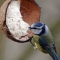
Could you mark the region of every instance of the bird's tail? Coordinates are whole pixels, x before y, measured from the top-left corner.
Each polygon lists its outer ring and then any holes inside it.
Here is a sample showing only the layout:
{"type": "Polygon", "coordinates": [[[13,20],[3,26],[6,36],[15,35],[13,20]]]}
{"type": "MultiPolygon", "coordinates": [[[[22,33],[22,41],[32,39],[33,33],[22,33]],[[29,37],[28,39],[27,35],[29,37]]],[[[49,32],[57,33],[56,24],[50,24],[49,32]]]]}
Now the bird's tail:
{"type": "Polygon", "coordinates": [[[54,60],[60,60],[60,59],[54,49],[48,44],[40,38],[39,40],[39,44],[43,47],[42,48],[46,50],[53,59],[54,60]]]}
{"type": "Polygon", "coordinates": [[[60,59],[56,53],[54,53],[53,59],[56,60],[60,60],[60,59]]]}
{"type": "Polygon", "coordinates": [[[48,44],[40,38],[39,41],[40,45],[44,48],[42,49],[45,49],[53,59],[54,60],[60,60],[60,59],[54,49],[48,44]]]}
{"type": "Polygon", "coordinates": [[[49,48],[46,49],[46,50],[50,55],[53,59],[54,60],[60,60],[60,59],[57,54],[53,49],[49,48]]]}

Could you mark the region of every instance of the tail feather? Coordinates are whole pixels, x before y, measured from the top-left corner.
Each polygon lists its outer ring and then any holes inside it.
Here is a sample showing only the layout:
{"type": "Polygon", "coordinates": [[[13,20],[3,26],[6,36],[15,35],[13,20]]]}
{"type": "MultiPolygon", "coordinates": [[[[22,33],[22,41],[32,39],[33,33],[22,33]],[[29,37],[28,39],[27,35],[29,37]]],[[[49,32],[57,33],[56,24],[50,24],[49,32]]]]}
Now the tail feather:
{"type": "Polygon", "coordinates": [[[54,60],[60,60],[60,59],[55,51],[51,50],[51,48],[46,48],[46,50],[53,59],[54,60]]]}
{"type": "Polygon", "coordinates": [[[54,58],[52,59],[56,60],[60,60],[60,59],[56,53],[54,53],[54,58]]]}
{"type": "Polygon", "coordinates": [[[57,54],[51,46],[48,46],[44,48],[46,49],[46,50],[53,59],[54,60],[60,60],[60,59],[57,54]]]}
{"type": "Polygon", "coordinates": [[[42,47],[42,48],[46,50],[53,59],[54,60],[60,60],[60,59],[54,49],[44,41],[41,39],[39,39],[39,43],[42,47]]]}

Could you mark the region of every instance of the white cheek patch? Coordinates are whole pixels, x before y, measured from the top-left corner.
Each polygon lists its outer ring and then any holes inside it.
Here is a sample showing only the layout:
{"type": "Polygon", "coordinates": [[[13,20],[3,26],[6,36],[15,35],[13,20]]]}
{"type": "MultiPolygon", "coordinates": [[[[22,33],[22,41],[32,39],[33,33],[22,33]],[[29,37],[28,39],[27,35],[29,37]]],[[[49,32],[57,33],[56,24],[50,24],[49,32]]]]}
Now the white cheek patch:
{"type": "Polygon", "coordinates": [[[20,37],[27,35],[25,34],[29,34],[27,33],[29,25],[29,24],[24,21],[23,22],[22,16],[20,12],[20,3],[19,5],[18,1],[12,1],[9,6],[7,11],[6,20],[6,24],[10,32],[13,36],[14,37],[17,39],[22,38],[20,37]]]}
{"type": "Polygon", "coordinates": [[[32,29],[32,32],[35,34],[40,34],[42,31],[42,29],[38,30],[39,29],[32,29]]]}

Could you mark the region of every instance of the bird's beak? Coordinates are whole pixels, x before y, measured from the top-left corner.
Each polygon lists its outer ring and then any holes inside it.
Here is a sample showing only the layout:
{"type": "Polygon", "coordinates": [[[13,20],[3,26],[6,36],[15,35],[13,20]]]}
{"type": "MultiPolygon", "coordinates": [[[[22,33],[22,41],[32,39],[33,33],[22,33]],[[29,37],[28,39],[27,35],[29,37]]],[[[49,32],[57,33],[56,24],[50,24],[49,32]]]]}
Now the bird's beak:
{"type": "Polygon", "coordinates": [[[34,29],[31,27],[29,27],[29,30],[34,29]]]}
{"type": "Polygon", "coordinates": [[[29,31],[30,30],[33,28],[29,27],[29,31]]]}

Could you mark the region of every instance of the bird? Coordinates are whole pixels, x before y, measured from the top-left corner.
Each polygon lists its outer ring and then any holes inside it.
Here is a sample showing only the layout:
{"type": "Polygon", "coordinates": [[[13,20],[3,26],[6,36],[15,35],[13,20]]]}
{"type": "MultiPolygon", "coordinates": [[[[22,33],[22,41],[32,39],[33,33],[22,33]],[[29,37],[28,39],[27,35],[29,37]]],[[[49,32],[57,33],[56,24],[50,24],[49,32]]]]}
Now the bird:
{"type": "Polygon", "coordinates": [[[54,60],[60,60],[59,55],[58,57],[56,49],[54,39],[47,25],[43,23],[39,22],[35,23],[34,23],[28,28],[33,32],[34,36],[33,34],[33,40],[32,38],[33,42],[31,40],[31,42],[34,46],[35,49],[39,49],[41,51],[45,53],[48,53],[53,59],[54,60]]]}

